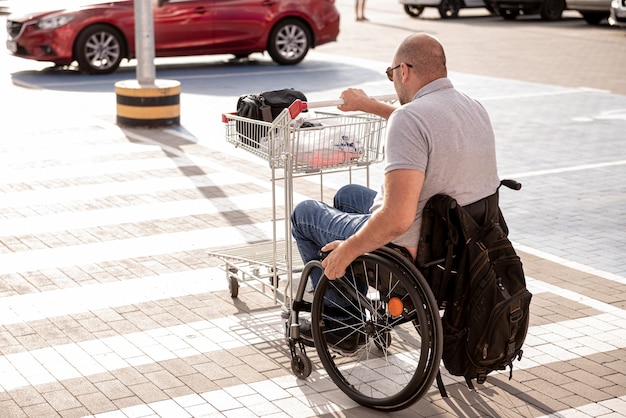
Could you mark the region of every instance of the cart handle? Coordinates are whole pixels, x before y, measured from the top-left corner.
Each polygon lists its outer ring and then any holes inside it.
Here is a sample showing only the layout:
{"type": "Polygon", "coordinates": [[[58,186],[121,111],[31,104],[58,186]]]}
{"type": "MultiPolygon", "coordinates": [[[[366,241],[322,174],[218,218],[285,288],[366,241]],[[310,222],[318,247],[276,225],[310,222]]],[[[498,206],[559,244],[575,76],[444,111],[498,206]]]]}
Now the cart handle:
{"type": "MultiPolygon", "coordinates": [[[[336,106],[340,105],[344,103],[344,101],[342,98],[332,100],[311,102],[304,102],[299,99],[295,100],[289,107],[289,113],[292,120],[296,118],[299,114],[308,109],[313,108],[318,108],[336,106]]],[[[394,93],[390,95],[372,96],[372,98],[382,101],[392,101],[397,100],[397,96],[394,93]]]]}

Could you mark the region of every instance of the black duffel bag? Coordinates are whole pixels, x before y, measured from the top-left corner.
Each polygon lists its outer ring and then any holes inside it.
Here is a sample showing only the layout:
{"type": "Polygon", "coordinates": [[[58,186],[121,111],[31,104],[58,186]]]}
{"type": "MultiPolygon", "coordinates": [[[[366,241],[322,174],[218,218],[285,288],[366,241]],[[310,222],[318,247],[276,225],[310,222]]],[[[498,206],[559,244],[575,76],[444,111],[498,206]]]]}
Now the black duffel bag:
{"type": "MultiPolygon", "coordinates": [[[[281,111],[288,107],[297,99],[306,102],[306,96],[301,92],[291,88],[240,96],[237,103],[237,116],[239,116],[260,121],[271,122],[279,115],[281,111]]],[[[263,126],[259,126],[245,122],[237,121],[236,127],[241,139],[242,143],[253,147],[258,148],[262,137],[268,137],[268,127],[263,126]]]]}

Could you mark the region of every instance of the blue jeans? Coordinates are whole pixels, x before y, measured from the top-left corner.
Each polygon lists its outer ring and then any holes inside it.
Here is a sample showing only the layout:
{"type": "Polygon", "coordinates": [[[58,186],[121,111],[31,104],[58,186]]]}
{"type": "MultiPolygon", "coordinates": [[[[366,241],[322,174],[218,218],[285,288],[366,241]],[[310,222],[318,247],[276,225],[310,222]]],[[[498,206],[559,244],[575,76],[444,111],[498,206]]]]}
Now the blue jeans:
{"type": "MultiPolygon", "coordinates": [[[[371,215],[369,210],[376,195],[375,191],[361,185],[351,184],[340,188],[334,198],[333,207],[321,202],[312,200],[303,201],[296,206],[291,216],[292,233],[304,264],[312,260],[320,260],[320,250],[326,244],[336,240],[344,240],[351,236],[362,227],[371,215]]],[[[314,289],[321,278],[321,271],[314,270],[309,277],[314,289]]],[[[367,287],[364,282],[359,290],[366,291],[367,287]]]]}

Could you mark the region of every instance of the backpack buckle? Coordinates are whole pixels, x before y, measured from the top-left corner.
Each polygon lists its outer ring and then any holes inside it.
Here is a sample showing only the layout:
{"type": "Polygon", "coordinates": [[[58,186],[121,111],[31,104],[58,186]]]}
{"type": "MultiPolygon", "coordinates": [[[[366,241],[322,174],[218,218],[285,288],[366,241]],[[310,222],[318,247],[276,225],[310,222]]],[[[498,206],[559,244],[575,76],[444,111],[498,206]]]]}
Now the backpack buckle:
{"type": "Polygon", "coordinates": [[[522,320],[524,314],[522,308],[521,310],[521,306],[516,307],[512,309],[510,313],[510,323],[515,324],[521,320],[522,320]]]}

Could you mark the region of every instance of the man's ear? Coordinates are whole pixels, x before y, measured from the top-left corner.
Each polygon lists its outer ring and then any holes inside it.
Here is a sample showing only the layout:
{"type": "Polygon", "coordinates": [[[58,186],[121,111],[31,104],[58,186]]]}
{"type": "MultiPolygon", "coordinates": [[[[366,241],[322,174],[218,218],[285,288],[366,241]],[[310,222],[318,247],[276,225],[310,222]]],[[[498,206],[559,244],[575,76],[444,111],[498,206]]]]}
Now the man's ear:
{"type": "Polygon", "coordinates": [[[402,82],[406,82],[410,71],[410,68],[404,63],[403,62],[401,68],[402,82]]]}

